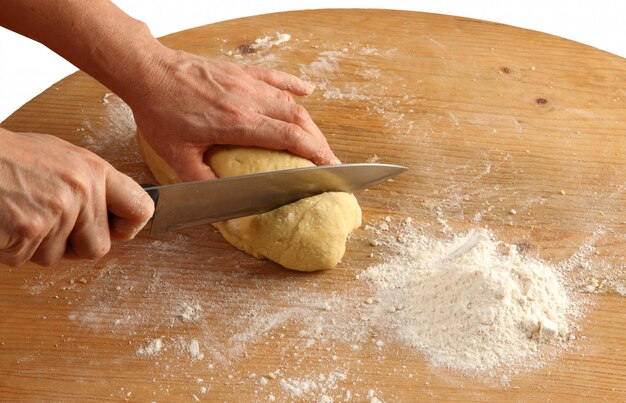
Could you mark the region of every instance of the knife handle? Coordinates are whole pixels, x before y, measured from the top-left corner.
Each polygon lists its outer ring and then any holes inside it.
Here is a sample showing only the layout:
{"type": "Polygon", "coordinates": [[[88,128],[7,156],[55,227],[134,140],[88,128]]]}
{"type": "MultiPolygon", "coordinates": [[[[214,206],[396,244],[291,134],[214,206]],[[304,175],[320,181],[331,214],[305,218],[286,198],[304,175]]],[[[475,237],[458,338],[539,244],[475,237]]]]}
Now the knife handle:
{"type": "Polygon", "coordinates": [[[159,191],[155,184],[140,184],[141,187],[146,191],[153,201],[155,205],[157,204],[159,196],[159,191]]]}

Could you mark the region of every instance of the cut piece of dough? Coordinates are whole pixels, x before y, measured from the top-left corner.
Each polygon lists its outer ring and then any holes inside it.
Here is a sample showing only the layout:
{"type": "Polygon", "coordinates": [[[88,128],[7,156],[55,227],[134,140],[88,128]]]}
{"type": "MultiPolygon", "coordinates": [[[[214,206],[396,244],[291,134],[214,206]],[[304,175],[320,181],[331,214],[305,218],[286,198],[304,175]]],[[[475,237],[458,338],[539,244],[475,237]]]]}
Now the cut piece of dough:
{"type": "MultiPolygon", "coordinates": [[[[228,242],[240,249],[258,258],[267,258],[287,268],[302,271],[313,271],[333,268],[344,255],[348,235],[361,224],[361,211],[355,197],[351,194],[339,192],[329,192],[301,200],[263,214],[224,221],[214,224],[228,242]]],[[[205,161],[214,171],[218,177],[234,176],[285,169],[313,166],[312,162],[289,153],[252,147],[216,146],[205,156],[205,161]]],[[[166,162],[157,155],[138,132],[137,137],[140,149],[147,164],[159,182],[165,184],[180,182],[180,178],[166,162]]]]}

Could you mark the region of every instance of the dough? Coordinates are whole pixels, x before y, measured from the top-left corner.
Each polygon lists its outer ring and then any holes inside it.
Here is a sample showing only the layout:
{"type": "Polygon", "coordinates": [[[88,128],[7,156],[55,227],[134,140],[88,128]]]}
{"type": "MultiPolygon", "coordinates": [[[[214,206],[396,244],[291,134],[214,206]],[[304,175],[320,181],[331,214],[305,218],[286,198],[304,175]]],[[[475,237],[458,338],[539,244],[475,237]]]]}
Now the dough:
{"type": "MultiPolygon", "coordinates": [[[[361,211],[355,197],[351,194],[339,192],[329,192],[304,199],[263,214],[230,220],[213,224],[232,245],[260,259],[267,258],[287,268],[302,271],[313,271],[333,268],[344,255],[348,235],[361,224],[361,211]]],[[[205,161],[214,171],[218,177],[234,176],[285,169],[313,166],[312,162],[289,153],[252,147],[216,146],[205,156],[205,161]]],[[[137,137],[140,149],[148,166],[161,184],[176,183],[182,181],[167,163],[157,155],[138,132],[137,137]]]]}

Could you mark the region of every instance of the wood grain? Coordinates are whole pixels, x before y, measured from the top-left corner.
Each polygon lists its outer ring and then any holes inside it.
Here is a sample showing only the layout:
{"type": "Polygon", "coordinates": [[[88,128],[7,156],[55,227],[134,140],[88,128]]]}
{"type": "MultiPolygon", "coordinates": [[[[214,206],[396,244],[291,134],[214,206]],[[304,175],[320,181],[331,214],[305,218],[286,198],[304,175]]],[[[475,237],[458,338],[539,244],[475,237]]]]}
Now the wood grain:
{"type": "MultiPolygon", "coordinates": [[[[203,26],[161,38],[166,45],[203,55],[282,69],[317,83],[316,93],[300,102],[305,105],[343,162],[362,162],[376,154],[380,161],[408,165],[410,172],[391,182],[358,195],[366,224],[391,215],[394,223],[409,215],[428,232],[441,231],[437,219],[444,219],[456,230],[488,226],[507,242],[520,244],[530,253],[554,264],[571,264],[570,278],[584,282],[588,277],[609,278],[609,284],[625,284],[626,228],[626,60],[596,49],[545,34],[487,22],[448,16],[384,10],[312,10],[252,17],[203,26]],[[278,32],[292,34],[290,42],[249,54],[237,55],[257,38],[278,32]],[[585,265],[574,265],[586,250],[585,265]]],[[[348,375],[326,394],[344,399],[349,389],[355,402],[366,400],[370,388],[382,400],[495,401],[626,401],[626,298],[610,287],[602,295],[575,294],[590,303],[572,347],[542,367],[512,377],[508,386],[432,366],[418,353],[392,342],[382,352],[366,342],[357,352],[344,343],[317,344],[305,350],[298,325],[292,319],[264,328],[253,328],[244,316],[259,309],[278,314],[312,305],[293,296],[310,294],[359,303],[369,292],[354,276],[383,257],[367,243],[372,235],[361,229],[350,242],[344,262],[334,271],[309,275],[289,272],[269,262],[257,261],[233,249],[211,228],[194,228],[154,240],[145,231],[133,242],[115,245],[111,253],[99,262],[64,262],[47,270],[33,265],[0,271],[0,401],[93,401],[97,400],[184,401],[202,400],[265,401],[271,394],[279,401],[296,399],[279,386],[279,378],[261,386],[259,377],[280,368],[280,379],[297,378],[337,370],[348,375]],[[180,322],[173,312],[185,301],[199,301],[204,309],[201,321],[180,322]],[[155,357],[136,357],[137,348],[162,335],[170,348],[155,357]],[[194,338],[201,341],[205,360],[191,360],[180,346],[194,338]],[[252,337],[248,343],[233,343],[245,336],[252,337]]],[[[137,152],[131,115],[115,96],[103,99],[108,90],[80,72],[57,83],[15,112],[1,126],[10,130],[47,132],[91,149],[140,182],[152,179],[137,152]]],[[[303,395],[302,400],[317,401],[321,392],[303,395]]],[[[379,337],[380,329],[367,337],[379,337]]]]}

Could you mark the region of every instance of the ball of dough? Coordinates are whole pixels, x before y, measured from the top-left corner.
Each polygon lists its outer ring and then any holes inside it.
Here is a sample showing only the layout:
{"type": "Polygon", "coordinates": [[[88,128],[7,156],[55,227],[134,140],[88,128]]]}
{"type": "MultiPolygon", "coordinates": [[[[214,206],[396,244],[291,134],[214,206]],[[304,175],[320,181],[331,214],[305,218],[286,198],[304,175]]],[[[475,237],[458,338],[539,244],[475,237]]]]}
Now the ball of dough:
{"type": "MultiPolygon", "coordinates": [[[[337,265],[345,253],[345,247],[349,234],[361,225],[361,211],[355,196],[341,192],[329,192],[297,201],[264,214],[234,219],[214,224],[228,242],[240,249],[258,258],[267,258],[287,268],[302,271],[311,271],[329,269],[337,265]]],[[[287,152],[250,147],[214,146],[205,157],[205,161],[214,171],[218,177],[234,176],[278,170],[314,166],[312,162],[287,152]]],[[[137,136],[140,149],[147,164],[159,182],[165,184],[180,182],[180,179],[167,163],[157,155],[138,132],[137,136]]]]}

